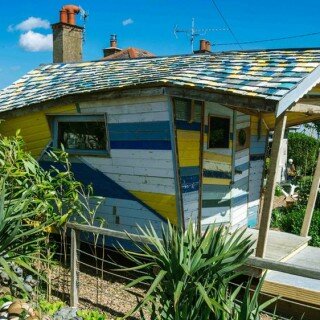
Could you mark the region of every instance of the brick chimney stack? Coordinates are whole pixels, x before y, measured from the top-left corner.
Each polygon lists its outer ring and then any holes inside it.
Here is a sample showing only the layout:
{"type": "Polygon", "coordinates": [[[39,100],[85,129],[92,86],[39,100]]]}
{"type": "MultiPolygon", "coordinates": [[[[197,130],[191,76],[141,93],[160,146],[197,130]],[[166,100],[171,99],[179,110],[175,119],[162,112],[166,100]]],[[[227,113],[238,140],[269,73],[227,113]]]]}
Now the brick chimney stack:
{"type": "Polygon", "coordinates": [[[211,43],[208,41],[204,39],[200,40],[200,49],[196,51],[193,52],[195,53],[211,53],[211,43]]]}
{"type": "Polygon", "coordinates": [[[76,23],[76,16],[80,11],[80,7],[73,5],[66,5],[61,8],[60,13],[60,22],[52,24],[53,36],[53,62],[56,63],[79,62],[82,61],[82,53],[83,31],[83,27],[77,26],[76,23]]]}
{"type": "Polygon", "coordinates": [[[121,49],[117,47],[117,35],[113,34],[111,35],[110,36],[110,47],[108,48],[103,49],[103,53],[104,57],[106,57],[115,53],[121,51],[121,49]]]}

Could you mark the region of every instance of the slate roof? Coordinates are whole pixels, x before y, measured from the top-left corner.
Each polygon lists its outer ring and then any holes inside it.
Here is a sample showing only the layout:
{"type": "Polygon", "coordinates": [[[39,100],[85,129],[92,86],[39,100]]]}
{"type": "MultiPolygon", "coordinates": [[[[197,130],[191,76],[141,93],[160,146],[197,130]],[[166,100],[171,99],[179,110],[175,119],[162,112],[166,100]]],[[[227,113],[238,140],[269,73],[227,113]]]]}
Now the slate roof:
{"type": "Polygon", "coordinates": [[[142,49],[131,47],[130,47],[117,52],[116,52],[101,59],[102,60],[121,59],[133,59],[147,57],[155,57],[155,55],[150,52],[147,51],[142,49]]]}
{"type": "Polygon", "coordinates": [[[142,86],[155,85],[163,86],[168,85],[179,87],[203,89],[207,91],[215,91],[248,96],[253,96],[278,101],[293,89],[320,65],[320,49],[304,49],[298,50],[247,51],[175,56],[122,60],[113,60],[60,64],[50,64],[41,66],[33,70],[8,87],[0,91],[0,112],[19,108],[72,94],[83,93],[121,88],[129,88],[142,86]]]}

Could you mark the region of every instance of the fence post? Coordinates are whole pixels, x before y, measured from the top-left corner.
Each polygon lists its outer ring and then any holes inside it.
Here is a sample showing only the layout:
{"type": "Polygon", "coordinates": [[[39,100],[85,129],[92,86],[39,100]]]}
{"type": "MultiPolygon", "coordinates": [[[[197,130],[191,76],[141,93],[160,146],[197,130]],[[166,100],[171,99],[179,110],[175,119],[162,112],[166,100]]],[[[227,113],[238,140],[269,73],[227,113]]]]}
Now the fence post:
{"type": "Polygon", "coordinates": [[[72,307],[76,307],[78,306],[79,298],[79,277],[78,268],[79,262],[78,264],[79,258],[78,250],[80,246],[80,243],[79,238],[80,233],[79,231],[72,228],[71,231],[71,252],[70,256],[71,270],[71,278],[70,299],[70,306],[72,307]]]}

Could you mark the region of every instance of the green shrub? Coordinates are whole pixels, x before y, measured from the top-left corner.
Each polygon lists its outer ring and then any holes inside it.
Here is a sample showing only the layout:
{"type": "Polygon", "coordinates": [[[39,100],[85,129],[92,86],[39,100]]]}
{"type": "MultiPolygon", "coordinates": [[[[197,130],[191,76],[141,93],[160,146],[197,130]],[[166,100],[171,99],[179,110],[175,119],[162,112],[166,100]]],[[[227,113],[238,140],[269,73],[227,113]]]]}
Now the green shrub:
{"type": "Polygon", "coordinates": [[[319,141],[316,139],[303,133],[294,132],[296,133],[288,133],[288,158],[292,158],[297,169],[300,174],[305,175],[309,175],[313,173],[315,167],[319,149],[319,141]]]}
{"type": "MultiPolygon", "coordinates": [[[[282,231],[299,235],[300,233],[304,217],[305,216],[306,206],[300,205],[296,205],[290,208],[279,208],[273,211],[272,220],[272,227],[278,228],[282,231]]],[[[309,236],[311,237],[310,244],[312,246],[320,247],[320,210],[314,210],[313,216],[310,227],[309,236]]]]}
{"type": "Polygon", "coordinates": [[[107,316],[99,311],[95,310],[79,310],[78,312],[77,310],[77,315],[84,320],[106,320],[107,318],[107,316]]]}
{"type": "MultiPolygon", "coordinates": [[[[40,262],[48,262],[49,253],[47,241],[48,233],[53,227],[62,226],[72,214],[77,213],[81,205],[79,198],[80,183],[74,180],[65,154],[62,153],[61,158],[64,162],[64,172],[54,168],[47,171],[41,168],[39,164],[29,153],[24,151],[24,142],[18,135],[14,137],[6,137],[0,136],[0,266],[11,279],[11,284],[17,285],[23,292],[25,289],[18,277],[10,268],[12,262],[33,273],[40,276],[37,272],[40,262]],[[43,253],[48,254],[44,257],[43,253]]],[[[54,161],[59,161],[59,157],[52,153],[54,161]]]]}
{"type": "Polygon", "coordinates": [[[125,271],[139,270],[139,272],[143,271],[144,275],[130,283],[128,287],[134,286],[138,283],[147,283],[149,288],[144,297],[131,312],[128,316],[139,310],[142,318],[146,319],[143,309],[147,308],[152,320],[173,320],[177,319],[192,320],[196,319],[253,320],[260,319],[261,310],[275,300],[259,306],[258,299],[262,281],[257,287],[254,296],[249,293],[250,281],[244,295],[240,300],[239,294],[240,288],[232,292],[229,285],[232,279],[239,275],[238,268],[244,265],[246,260],[252,252],[252,241],[240,231],[229,234],[227,229],[222,226],[218,227],[212,226],[202,235],[198,235],[191,223],[186,231],[172,227],[169,222],[167,231],[163,231],[161,242],[153,228],[140,231],[150,241],[151,245],[136,244],[140,252],[125,252],[125,255],[135,263],[135,267],[123,269],[125,271]]]}

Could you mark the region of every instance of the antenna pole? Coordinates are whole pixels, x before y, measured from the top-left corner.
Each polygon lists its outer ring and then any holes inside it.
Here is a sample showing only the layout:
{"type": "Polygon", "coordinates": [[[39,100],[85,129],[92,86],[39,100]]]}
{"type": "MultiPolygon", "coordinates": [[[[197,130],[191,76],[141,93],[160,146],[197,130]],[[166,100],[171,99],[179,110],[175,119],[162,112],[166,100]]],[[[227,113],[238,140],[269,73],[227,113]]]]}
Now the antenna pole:
{"type": "Polygon", "coordinates": [[[210,28],[204,29],[196,29],[195,24],[195,20],[196,19],[192,18],[191,25],[191,29],[185,29],[187,30],[180,29],[179,30],[177,26],[174,27],[174,34],[177,38],[177,33],[184,33],[188,35],[190,39],[191,49],[192,54],[194,51],[194,42],[196,37],[201,35],[205,35],[207,32],[218,31],[229,31],[229,29],[214,29],[210,28]]]}

